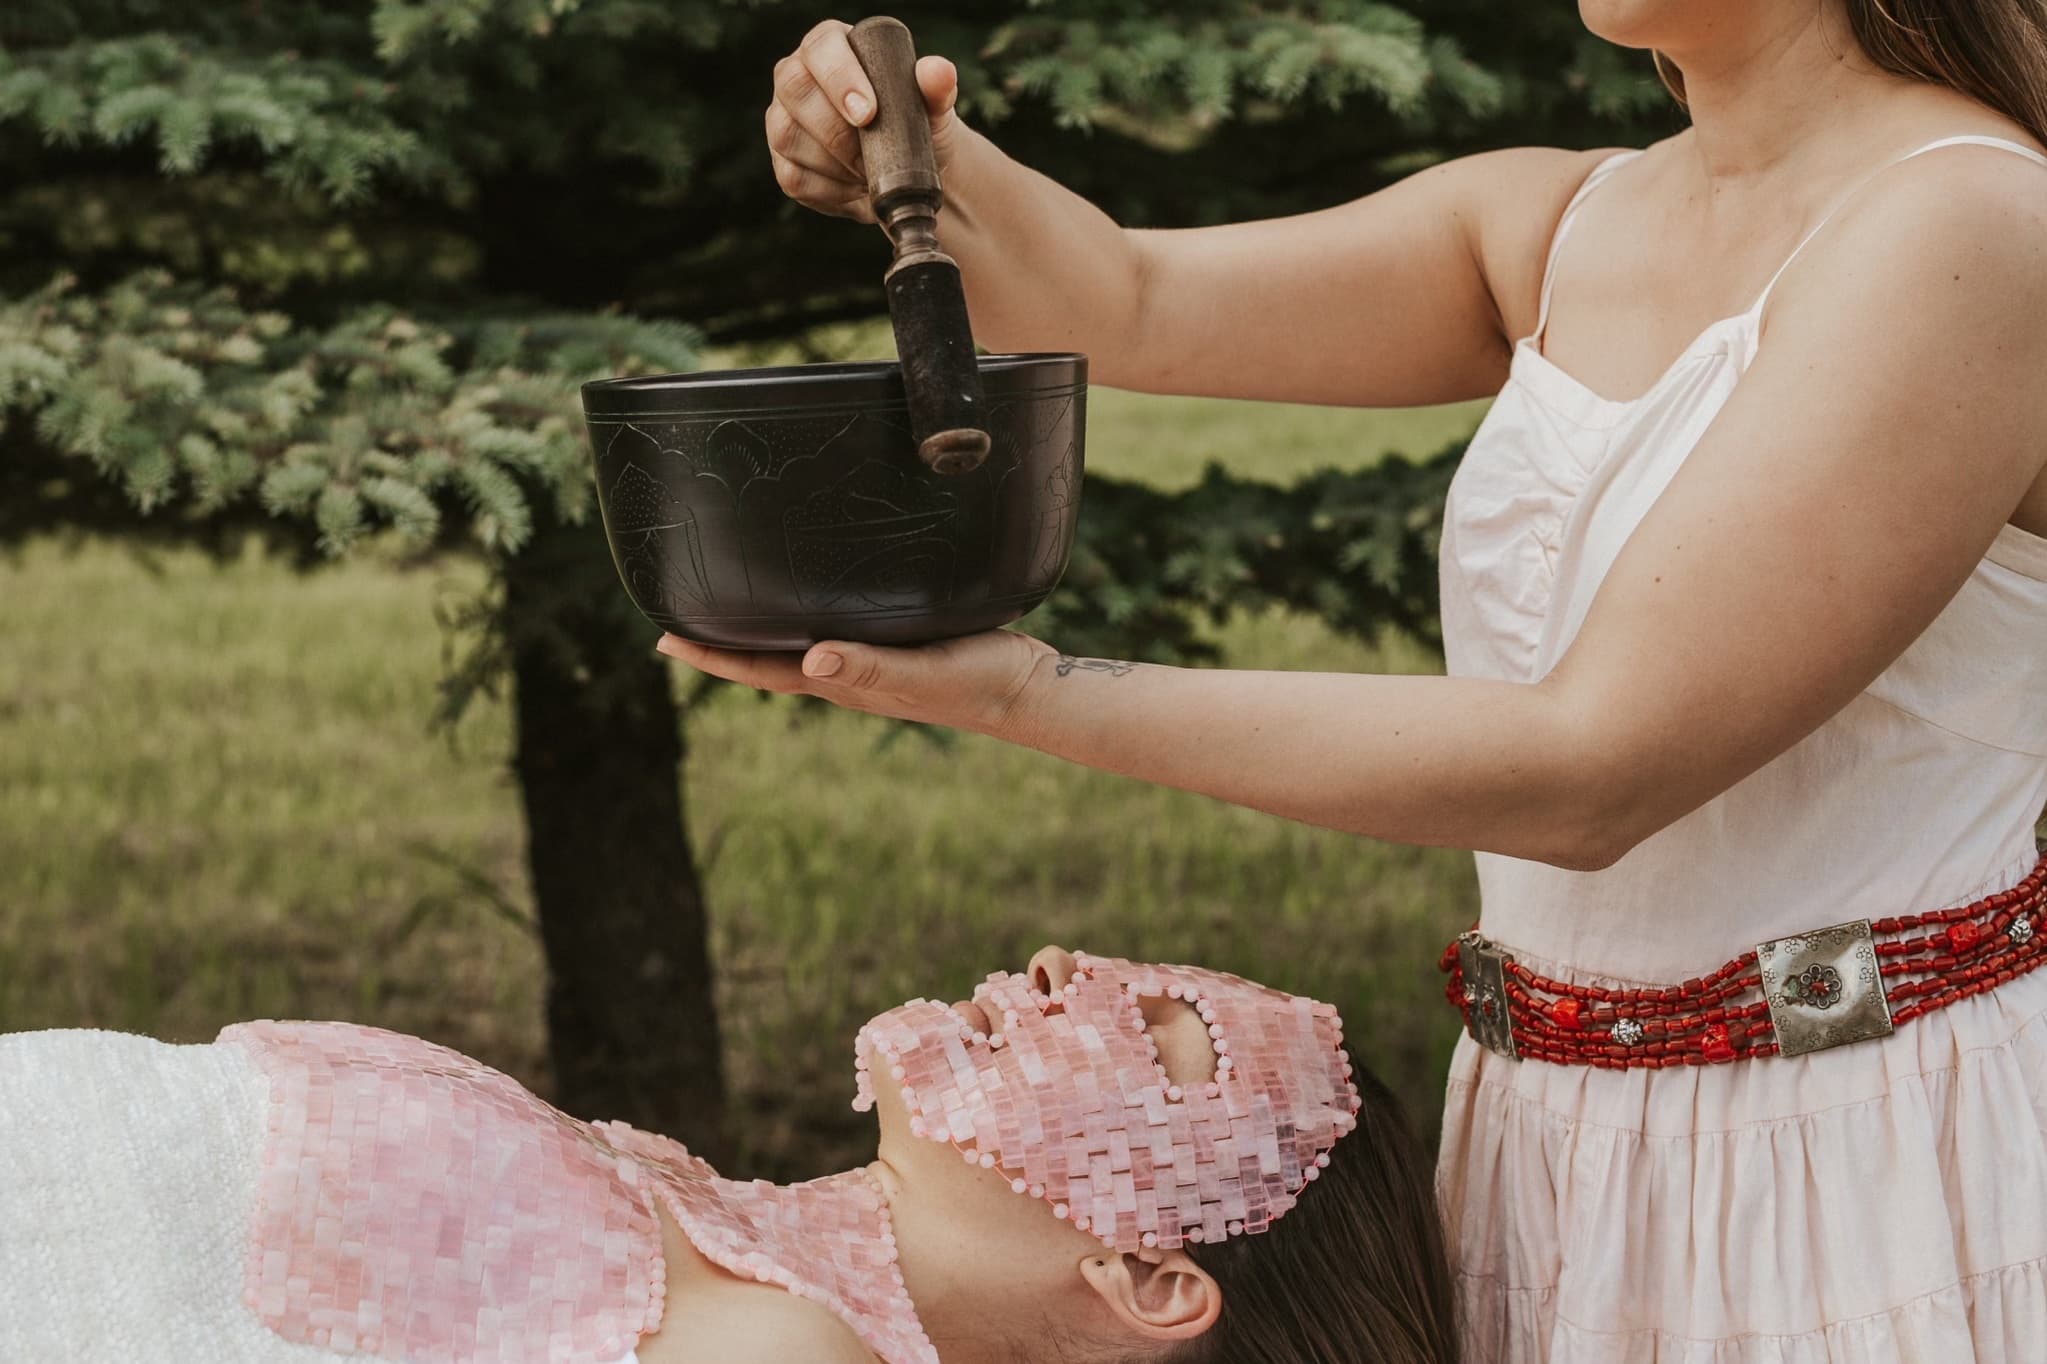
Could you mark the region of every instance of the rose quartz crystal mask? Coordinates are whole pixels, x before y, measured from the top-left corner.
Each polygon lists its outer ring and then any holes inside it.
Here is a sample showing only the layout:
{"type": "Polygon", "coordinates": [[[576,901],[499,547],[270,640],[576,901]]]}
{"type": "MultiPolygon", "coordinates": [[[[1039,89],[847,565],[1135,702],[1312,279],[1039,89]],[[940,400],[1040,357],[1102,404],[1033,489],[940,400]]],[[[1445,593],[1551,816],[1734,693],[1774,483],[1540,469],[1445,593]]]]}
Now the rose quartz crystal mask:
{"type": "Polygon", "coordinates": [[[872,1107],[877,1072],[898,1084],[914,1135],[953,1147],[1119,1252],[1263,1232],[1319,1174],[1337,1137],[1354,1129],[1359,1101],[1335,1008],[1219,972],[1080,955],[1072,979],[1048,996],[1016,973],[993,973],[973,995],[1001,1031],[983,1037],[945,1004],[917,999],[875,1018],[859,1034],[856,1109],[872,1107]],[[1152,997],[1185,1000],[1207,1025],[1216,1056],[1213,1080],[1184,1089],[1165,1075],[1138,1001],[1152,997]]]}

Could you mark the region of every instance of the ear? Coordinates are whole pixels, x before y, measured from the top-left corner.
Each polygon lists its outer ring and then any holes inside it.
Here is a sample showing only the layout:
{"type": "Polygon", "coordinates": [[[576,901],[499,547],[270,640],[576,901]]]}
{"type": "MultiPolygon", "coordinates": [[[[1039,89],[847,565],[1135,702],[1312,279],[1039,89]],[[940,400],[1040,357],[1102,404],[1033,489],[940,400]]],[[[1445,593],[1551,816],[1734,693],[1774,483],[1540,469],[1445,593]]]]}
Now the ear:
{"type": "Polygon", "coordinates": [[[1105,1252],[1083,1259],[1078,1267],[1084,1279],[1122,1324],[1146,1338],[1162,1341],[1192,1339],[1210,1329],[1221,1312],[1221,1291],[1214,1278],[1182,1249],[1148,1249],[1122,1254],[1105,1252]]]}

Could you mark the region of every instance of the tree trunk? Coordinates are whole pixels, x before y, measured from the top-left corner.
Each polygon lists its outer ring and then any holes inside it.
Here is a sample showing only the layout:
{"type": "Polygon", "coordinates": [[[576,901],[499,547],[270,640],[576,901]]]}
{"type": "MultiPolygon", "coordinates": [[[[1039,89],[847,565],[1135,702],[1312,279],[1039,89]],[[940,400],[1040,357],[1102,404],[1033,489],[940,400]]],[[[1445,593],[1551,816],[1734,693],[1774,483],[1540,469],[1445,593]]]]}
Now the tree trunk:
{"type": "Polygon", "coordinates": [[[548,524],[507,566],[504,622],[515,682],[516,748],[514,761],[527,823],[530,871],[548,970],[547,1014],[558,1107],[585,1119],[615,1119],[672,1136],[713,1162],[725,1152],[725,1089],[703,894],[688,837],[680,786],[684,746],[667,665],[652,654],[650,628],[628,608],[597,530],[548,524]]]}

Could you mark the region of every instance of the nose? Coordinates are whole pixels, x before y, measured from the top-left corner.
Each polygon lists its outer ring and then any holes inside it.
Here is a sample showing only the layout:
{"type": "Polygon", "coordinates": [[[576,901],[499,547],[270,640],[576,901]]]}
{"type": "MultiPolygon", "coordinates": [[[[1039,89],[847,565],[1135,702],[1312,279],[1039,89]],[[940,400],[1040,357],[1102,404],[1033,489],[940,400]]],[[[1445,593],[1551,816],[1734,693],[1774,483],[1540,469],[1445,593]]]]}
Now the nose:
{"type": "Polygon", "coordinates": [[[1071,979],[1076,970],[1076,960],[1072,953],[1057,945],[1048,945],[1032,955],[1027,966],[1026,974],[1034,988],[1048,995],[1056,995],[1071,979]]]}

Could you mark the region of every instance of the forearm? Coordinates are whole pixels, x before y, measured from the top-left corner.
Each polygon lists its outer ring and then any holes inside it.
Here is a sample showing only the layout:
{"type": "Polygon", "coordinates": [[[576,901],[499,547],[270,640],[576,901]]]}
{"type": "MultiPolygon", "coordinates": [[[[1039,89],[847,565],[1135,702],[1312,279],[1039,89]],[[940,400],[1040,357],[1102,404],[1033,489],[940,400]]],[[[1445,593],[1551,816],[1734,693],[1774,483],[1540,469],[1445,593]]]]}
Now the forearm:
{"type": "Polygon", "coordinates": [[[1091,356],[1091,381],[1127,387],[1133,326],[1140,306],[1141,263],[1127,233],[1102,210],[1049,178],[1013,160],[978,132],[962,127],[963,138],[948,173],[940,240],[961,266],[976,341],[993,352],[1076,350],[1091,356]]]}
{"type": "Polygon", "coordinates": [[[1566,707],[1539,685],[1448,677],[1188,669],[1045,655],[998,733],[1000,737],[1085,765],[1199,793],[1304,822],[1391,841],[1487,850],[1567,866],[1602,865],[1609,840],[1597,773],[1566,707]]]}

